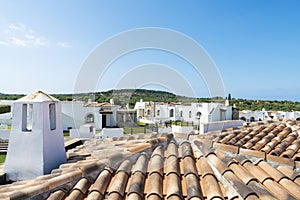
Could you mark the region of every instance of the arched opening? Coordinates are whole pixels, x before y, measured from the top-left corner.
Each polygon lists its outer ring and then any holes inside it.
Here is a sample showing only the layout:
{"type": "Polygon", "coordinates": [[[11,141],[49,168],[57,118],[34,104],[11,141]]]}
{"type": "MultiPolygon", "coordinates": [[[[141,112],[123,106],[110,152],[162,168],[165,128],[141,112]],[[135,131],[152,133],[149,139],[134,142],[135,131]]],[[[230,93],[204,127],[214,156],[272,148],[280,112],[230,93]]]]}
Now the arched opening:
{"type": "Polygon", "coordinates": [[[94,123],[94,114],[90,114],[92,113],[88,114],[85,118],[85,122],[88,123],[94,123]]]}
{"type": "Polygon", "coordinates": [[[245,117],[241,117],[240,120],[246,121],[246,118],[245,117]]]}
{"type": "Polygon", "coordinates": [[[250,118],[250,122],[255,122],[255,118],[253,116],[250,118]]]}
{"type": "Polygon", "coordinates": [[[160,110],[157,110],[157,116],[160,116],[160,110]]]}
{"type": "Polygon", "coordinates": [[[171,109],[169,115],[169,117],[174,117],[174,109],[171,109]]]}
{"type": "Polygon", "coordinates": [[[300,121],[300,117],[299,117],[295,119],[297,120],[295,121],[300,121]]]}
{"type": "Polygon", "coordinates": [[[201,112],[197,112],[196,115],[197,118],[200,118],[202,114],[201,112]]]}

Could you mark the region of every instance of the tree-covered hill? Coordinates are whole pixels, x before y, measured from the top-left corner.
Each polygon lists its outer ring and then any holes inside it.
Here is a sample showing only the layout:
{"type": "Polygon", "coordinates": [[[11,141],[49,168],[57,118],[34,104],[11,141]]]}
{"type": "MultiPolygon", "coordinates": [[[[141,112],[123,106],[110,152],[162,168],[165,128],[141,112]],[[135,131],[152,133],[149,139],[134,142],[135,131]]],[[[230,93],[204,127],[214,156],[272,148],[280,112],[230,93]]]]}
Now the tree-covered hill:
{"type": "MultiPolygon", "coordinates": [[[[122,89],[120,90],[110,90],[106,91],[85,93],[77,94],[51,94],[60,100],[65,101],[71,101],[75,99],[81,101],[88,101],[88,99],[99,102],[108,102],[113,98],[115,104],[125,107],[128,102],[131,108],[134,108],[135,103],[141,99],[144,101],[163,102],[179,102],[183,103],[198,102],[220,102],[224,103],[225,99],[219,97],[213,98],[196,98],[181,96],[176,95],[172,93],[164,91],[149,90],[141,89],[122,89]]],[[[293,111],[300,111],[300,102],[272,100],[253,100],[237,98],[231,98],[231,95],[228,96],[231,105],[235,105],[240,110],[261,110],[264,108],[267,110],[293,111]]],[[[25,95],[15,94],[0,94],[0,99],[13,100],[23,97],[25,95]]]]}

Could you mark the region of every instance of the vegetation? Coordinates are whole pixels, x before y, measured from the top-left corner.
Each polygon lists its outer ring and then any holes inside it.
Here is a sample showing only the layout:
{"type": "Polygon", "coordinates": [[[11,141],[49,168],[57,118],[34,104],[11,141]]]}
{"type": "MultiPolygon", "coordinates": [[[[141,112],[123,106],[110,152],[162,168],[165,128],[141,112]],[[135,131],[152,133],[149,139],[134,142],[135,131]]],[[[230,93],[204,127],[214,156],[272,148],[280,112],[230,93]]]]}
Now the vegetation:
{"type": "Polygon", "coordinates": [[[0,164],[5,162],[6,154],[0,154],[0,164]]]}
{"type": "Polygon", "coordinates": [[[233,98],[230,102],[231,105],[235,104],[238,109],[241,110],[262,110],[263,108],[268,111],[268,110],[281,111],[300,111],[300,102],[296,102],[284,100],[285,101],[271,100],[253,100],[239,99],[235,99],[233,98]]]}
{"type": "Polygon", "coordinates": [[[3,100],[15,100],[25,96],[24,94],[6,94],[0,93],[0,99],[3,100]]]}
{"type": "Polygon", "coordinates": [[[11,109],[10,105],[0,105],[0,114],[5,113],[7,113],[11,111],[11,109]]]}
{"type": "MultiPolygon", "coordinates": [[[[65,101],[70,101],[74,100],[83,101],[88,101],[88,99],[99,102],[108,102],[113,98],[115,104],[125,107],[128,103],[130,108],[133,108],[136,102],[141,100],[145,101],[177,103],[178,102],[184,103],[199,102],[223,102],[226,100],[220,97],[210,98],[197,98],[181,96],[176,95],[169,92],[161,91],[150,90],[140,89],[124,89],[120,90],[112,90],[100,92],[95,92],[76,94],[51,94],[60,100],[65,101]]],[[[295,111],[300,111],[300,102],[285,101],[271,100],[252,100],[237,98],[233,98],[231,94],[228,94],[228,99],[231,105],[235,105],[240,110],[262,110],[264,107],[266,110],[295,111]]],[[[0,94],[0,99],[5,99],[14,100],[22,97],[23,95],[17,94],[19,95],[11,94],[10,95],[4,94],[0,94]]]]}

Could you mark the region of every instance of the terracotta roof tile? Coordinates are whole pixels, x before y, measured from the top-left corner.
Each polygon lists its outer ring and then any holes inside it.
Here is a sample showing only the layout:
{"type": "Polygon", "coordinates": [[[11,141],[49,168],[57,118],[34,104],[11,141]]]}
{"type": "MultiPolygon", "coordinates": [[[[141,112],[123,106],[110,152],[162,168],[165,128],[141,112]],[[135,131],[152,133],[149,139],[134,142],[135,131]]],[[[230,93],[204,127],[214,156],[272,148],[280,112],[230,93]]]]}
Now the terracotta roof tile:
{"type": "Polygon", "coordinates": [[[295,199],[287,192],[277,183],[270,179],[268,179],[264,181],[263,184],[267,189],[268,190],[277,198],[281,200],[284,200],[295,199]]]}
{"type": "Polygon", "coordinates": [[[166,186],[166,194],[167,199],[168,199],[173,196],[176,196],[178,198],[182,198],[182,192],[180,178],[177,174],[173,173],[170,173],[166,178],[167,183],[166,186]]]}
{"type": "Polygon", "coordinates": [[[286,178],[288,177],[286,176],[282,173],[273,167],[268,163],[264,161],[260,161],[258,164],[258,166],[266,172],[266,173],[271,174],[273,179],[277,182],[279,182],[281,179],[286,178]]]}
{"type": "Polygon", "coordinates": [[[273,199],[299,199],[300,169],[296,169],[298,162],[289,158],[282,157],[289,150],[293,150],[293,156],[298,153],[295,129],[298,125],[294,124],[292,128],[285,122],[278,124],[264,124],[259,127],[241,127],[245,130],[228,130],[221,135],[221,140],[216,135],[216,141],[221,141],[225,138],[230,139],[225,144],[201,138],[201,136],[193,137],[193,140],[178,139],[180,143],[168,135],[145,135],[141,137],[132,136],[119,139],[90,140],[82,145],[68,151],[69,157],[68,164],[61,165],[59,170],[53,170],[52,174],[29,181],[25,181],[7,185],[0,186],[0,198],[12,197],[21,199],[34,197],[36,199],[76,199],[80,200],[87,199],[135,199],[150,199],[154,200],[169,199],[273,199]],[[278,156],[270,155],[256,150],[273,140],[280,140],[278,144],[272,148],[270,152],[283,148],[281,144],[287,143],[287,148],[278,156]],[[241,144],[244,148],[236,146],[242,140],[241,144]],[[263,144],[261,141],[268,137],[263,144]]]}
{"type": "Polygon", "coordinates": [[[199,184],[200,182],[199,177],[197,175],[193,174],[189,174],[185,176],[186,181],[187,185],[187,198],[189,199],[197,197],[200,199],[203,199],[203,196],[202,191],[199,184]]]}
{"type": "Polygon", "coordinates": [[[226,171],[231,171],[223,161],[214,154],[209,154],[207,158],[208,158],[209,162],[223,175],[226,171]]]}
{"type": "Polygon", "coordinates": [[[290,178],[292,180],[293,180],[298,177],[300,177],[300,169],[298,169],[294,170],[291,166],[284,165],[280,165],[277,169],[286,176],[290,178]]]}
{"type": "Polygon", "coordinates": [[[134,173],[139,172],[146,176],[147,174],[148,159],[148,155],[144,153],[143,153],[141,154],[140,154],[137,160],[132,169],[132,174],[136,174],[134,173]]]}
{"type": "Polygon", "coordinates": [[[201,180],[201,186],[204,196],[208,199],[215,199],[220,198],[218,199],[223,199],[223,195],[220,187],[219,186],[218,182],[215,176],[211,174],[206,174],[201,180]]]}
{"type": "Polygon", "coordinates": [[[155,156],[151,157],[150,162],[148,166],[148,170],[149,174],[156,173],[157,173],[161,176],[163,176],[163,159],[162,157],[158,155],[153,155],[155,156]]]}
{"type": "Polygon", "coordinates": [[[200,157],[198,161],[197,159],[197,168],[200,175],[202,175],[202,177],[206,177],[204,176],[209,175],[215,176],[213,171],[210,165],[208,164],[207,159],[208,158],[202,157],[201,158],[200,157]]]}
{"type": "Polygon", "coordinates": [[[279,183],[282,187],[292,195],[295,197],[293,198],[300,198],[300,186],[295,183],[291,180],[286,178],[284,178],[280,180],[279,183]]]}
{"type": "Polygon", "coordinates": [[[167,148],[165,155],[165,157],[173,156],[178,157],[178,145],[173,141],[172,143],[171,141],[167,148]]]}
{"type": "Polygon", "coordinates": [[[85,196],[86,193],[88,188],[90,187],[90,183],[86,178],[82,178],[82,179],[78,181],[78,182],[72,190],[70,194],[66,199],[66,200],[81,199],[85,196]]]}
{"type": "Polygon", "coordinates": [[[180,175],[179,162],[177,157],[173,156],[170,156],[166,158],[165,167],[164,166],[165,172],[165,174],[168,175],[171,173],[174,173],[178,175],[179,177],[180,175]]]}
{"type": "Polygon", "coordinates": [[[100,173],[93,185],[91,189],[90,188],[90,193],[94,193],[94,196],[104,196],[107,189],[109,183],[113,174],[113,171],[111,169],[107,168],[100,173]]]}
{"type": "Polygon", "coordinates": [[[128,197],[128,198],[139,199],[143,199],[144,197],[144,192],[145,178],[145,174],[144,174],[140,172],[136,172],[131,178],[131,180],[129,184],[128,197]]]}
{"type": "Polygon", "coordinates": [[[64,199],[67,193],[67,192],[61,189],[59,190],[58,190],[52,193],[47,199],[48,200],[60,200],[64,199]]]}
{"type": "Polygon", "coordinates": [[[244,183],[244,184],[248,185],[251,181],[256,181],[258,180],[243,167],[244,166],[239,165],[239,163],[235,162],[231,162],[229,166],[233,171],[244,183]]]}
{"type": "Polygon", "coordinates": [[[156,199],[158,197],[163,198],[163,177],[158,173],[153,173],[151,174],[150,174],[146,181],[145,187],[145,191],[147,195],[147,197],[148,199],[151,195],[151,198],[156,199]]]}
{"type": "Polygon", "coordinates": [[[267,173],[259,167],[254,165],[251,161],[247,161],[243,163],[243,167],[245,167],[247,171],[248,171],[257,179],[262,183],[268,179],[274,180],[273,179],[268,173],[267,173]]]}
{"type": "Polygon", "coordinates": [[[181,157],[184,158],[188,156],[192,158],[194,158],[194,156],[192,148],[189,142],[184,142],[180,145],[181,147],[181,157]]]}
{"type": "Polygon", "coordinates": [[[129,177],[127,173],[123,171],[121,171],[117,173],[116,174],[112,180],[111,182],[111,186],[108,188],[108,192],[109,196],[116,196],[116,192],[118,194],[117,196],[124,198],[125,192],[125,190],[127,183],[129,177]]]}
{"type": "Polygon", "coordinates": [[[300,177],[299,176],[297,177],[293,180],[299,187],[300,185],[300,177]]]}
{"type": "Polygon", "coordinates": [[[248,197],[253,196],[251,195],[257,196],[257,195],[251,188],[244,184],[243,183],[232,171],[226,171],[224,174],[224,178],[229,182],[234,189],[238,196],[239,196],[243,199],[246,199],[248,197]]]}
{"type": "Polygon", "coordinates": [[[190,174],[198,175],[198,174],[195,164],[195,160],[191,157],[185,157],[183,160],[183,166],[184,172],[184,176],[186,176],[190,174]]]}

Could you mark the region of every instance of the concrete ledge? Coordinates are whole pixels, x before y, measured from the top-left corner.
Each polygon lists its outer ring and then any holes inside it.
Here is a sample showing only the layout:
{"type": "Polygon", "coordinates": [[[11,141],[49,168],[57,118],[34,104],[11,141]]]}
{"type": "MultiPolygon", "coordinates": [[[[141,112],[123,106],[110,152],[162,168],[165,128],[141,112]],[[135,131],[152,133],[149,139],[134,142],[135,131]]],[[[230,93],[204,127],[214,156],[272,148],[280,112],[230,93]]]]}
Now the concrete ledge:
{"type": "Polygon", "coordinates": [[[215,149],[220,149],[225,151],[229,151],[237,154],[239,153],[239,147],[231,145],[224,144],[220,143],[215,143],[214,146],[215,149]]]}
{"type": "Polygon", "coordinates": [[[271,155],[267,154],[267,157],[266,157],[268,161],[276,162],[279,163],[289,165],[294,167],[295,166],[295,162],[291,159],[278,156],[271,155]]]}
{"type": "Polygon", "coordinates": [[[249,155],[252,156],[261,158],[265,159],[266,157],[266,153],[261,151],[252,150],[243,148],[239,148],[239,154],[249,155]]]}

